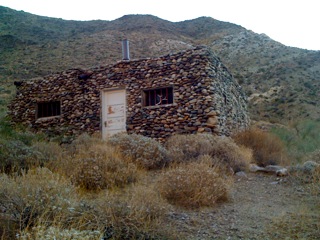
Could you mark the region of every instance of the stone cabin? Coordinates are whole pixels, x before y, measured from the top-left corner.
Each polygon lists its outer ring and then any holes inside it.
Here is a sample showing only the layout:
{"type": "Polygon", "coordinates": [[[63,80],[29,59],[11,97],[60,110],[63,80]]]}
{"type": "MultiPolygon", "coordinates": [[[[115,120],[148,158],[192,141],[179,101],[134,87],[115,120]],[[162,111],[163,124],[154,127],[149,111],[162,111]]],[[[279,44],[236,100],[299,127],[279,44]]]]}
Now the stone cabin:
{"type": "Polygon", "coordinates": [[[130,134],[135,133],[163,140],[173,134],[212,133],[220,135],[229,135],[237,131],[247,128],[249,124],[249,118],[247,110],[246,98],[241,88],[221,61],[207,48],[203,46],[156,58],[120,61],[113,65],[99,67],[87,70],[73,69],[40,78],[15,83],[17,90],[16,96],[9,106],[9,115],[13,122],[29,126],[36,131],[43,131],[50,134],[77,135],[86,132],[91,134],[97,132],[101,133],[104,139],[117,132],[126,131],[130,134]]]}

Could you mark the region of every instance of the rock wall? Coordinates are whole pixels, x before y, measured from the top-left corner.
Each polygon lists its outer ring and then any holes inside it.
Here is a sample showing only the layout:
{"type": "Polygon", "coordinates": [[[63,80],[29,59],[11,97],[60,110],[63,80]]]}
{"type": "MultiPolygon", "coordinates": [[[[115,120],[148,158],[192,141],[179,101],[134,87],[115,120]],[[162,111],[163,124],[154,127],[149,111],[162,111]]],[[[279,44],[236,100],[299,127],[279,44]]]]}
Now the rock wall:
{"type": "Polygon", "coordinates": [[[125,87],[127,94],[127,133],[136,133],[162,140],[175,133],[186,133],[209,132],[221,135],[229,135],[233,132],[246,128],[249,124],[249,120],[246,103],[246,99],[240,87],[226,68],[214,54],[205,47],[199,47],[194,49],[157,58],[117,62],[115,65],[101,67],[88,70],[72,69],[58,74],[50,75],[40,79],[35,79],[17,84],[17,95],[9,107],[9,114],[13,122],[20,123],[27,125],[36,130],[54,134],[75,135],[85,132],[92,133],[101,131],[101,91],[110,88],[125,87]],[[174,97],[173,104],[157,106],[144,107],[142,91],[146,89],[173,86],[174,97]],[[37,102],[61,101],[61,116],[36,119],[37,102]]]}

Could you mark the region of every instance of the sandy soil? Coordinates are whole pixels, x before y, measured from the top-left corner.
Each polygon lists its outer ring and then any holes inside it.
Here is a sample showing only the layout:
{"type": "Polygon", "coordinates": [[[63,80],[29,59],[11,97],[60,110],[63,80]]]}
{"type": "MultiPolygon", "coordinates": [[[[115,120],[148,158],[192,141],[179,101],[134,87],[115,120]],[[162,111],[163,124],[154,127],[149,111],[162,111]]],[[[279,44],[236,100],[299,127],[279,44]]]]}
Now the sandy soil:
{"type": "Polygon", "coordinates": [[[246,177],[236,177],[234,186],[230,196],[229,202],[218,204],[214,209],[203,209],[196,211],[189,211],[181,210],[173,212],[170,216],[170,223],[176,226],[181,234],[181,239],[320,239],[320,213],[319,209],[314,210],[313,208],[320,208],[319,196],[311,194],[307,184],[303,184],[290,177],[279,178],[273,175],[268,175],[260,173],[248,173],[246,177]],[[304,226],[303,224],[309,224],[310,222],[312,226],[304,226]]]}

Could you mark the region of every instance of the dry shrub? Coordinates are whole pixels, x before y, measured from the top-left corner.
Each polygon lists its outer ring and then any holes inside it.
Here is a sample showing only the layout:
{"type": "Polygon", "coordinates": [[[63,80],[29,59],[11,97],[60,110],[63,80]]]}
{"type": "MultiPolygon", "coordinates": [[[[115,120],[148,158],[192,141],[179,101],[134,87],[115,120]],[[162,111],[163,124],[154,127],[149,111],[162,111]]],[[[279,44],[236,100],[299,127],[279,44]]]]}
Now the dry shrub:
{"type": "Polygon", "coordinates": [[[89,135],[88,133],[84,133],[80,135],[71,143],[72,144],[66,145],[66,150],[67,150],[69,154],[74,154],[90,150],[94,146],[103,144],[103,142],[100,136],[94,135],[89,135]]]}
{"type": "Polygon", "coordinates": [[[43,165],[42,157],[41,153],[37,151],[30,145],[26,145],[23,141],[17,140],[6,140],[0,138],[0,172],[8,173],[18,172],[22,170],[26,170],[43,165]]]}
{"type": "MultiPolygon", "coordinates": [[[[58,223],[61,228],[72,227],[74,224],[79,225],[74,220],[80,221],[84,218],[88,220],[91,219],[90,208],[84,205],[77,199],[76,190],[67,180],[45,168],[38,168],[16,177],[9,177],[4,174],[0,175],[0,209],[4,212],[0,216],[0,222],[2,231],[8,239],[12,239],[14,235],[21,231],[27,231],[38,225],[49,226],[53,224],[58,223]]],[[[88,226],[90,229],[92,226],[88,226]]]]}
{"type": "Polygon", "coordinates": [[[101,138],[93,137],[86,134],[82,134],[70,145],[64,146],[64,152],[60,159],[54,160],[47,165],[52,171],[57,172],[71,179],[72,183],[84,190],[95,191],[107,188],[121,188],[128,184],[136,181],[138,174],[137,166],[123,158],[120,154],[116,152],[116,149],[112,147],[106,142],[101,140],[101,138]]]}
{"type": "Polygon", "coordinates": [[[170,160],[176,163],[181,163],[186,162],[193,161],[199,157],[201,155],[210,154],[211,146],[212,148],[210,141],[208,141],[208,139],[203,137],[204,135],[194,134],[190,134],[192,135],[174,135],[172,136],[167,140],[165,145],[168,151],[169,156],[170,160]]]}
{"type": "Polygon", "coordinates": [[[199,156],[205,155],[209,155],[213,157],[221,160],[227,166],[232,168],[234,172],[245,170],[247,169],[249,164],[252,160],[252,155],[251,150],[242,146],[238,146],[231,138],[216,136],[209,134],[198,134],[196,135],[175,135],[169,138],[166,144],[168,150],[169,156],[171,161],[179,163],[184,162],[196,161],[199,156]]]}
{"type": "Polygon", "coordinates": [[[82,189],[95,191],[107,188],[123,187],[126,185],[136,181],[138,174],[137,167],[133,164],[129,162],[125,161],[116,153],[114,149],[103,142],[98,145],[92,146],[89,151],[80,151],[72,157],[69,161],[75,168],[71,171],[71,179],[74,184],[81,187],[82,189]]]}
{"type": "Polygon", "coordinates": [[[102,195],[96,199],[94,205],[100,209],[100,215],[106,217],[100,221],[106,223],[104,237],[109,236],[105,239],[177,239],[172,237],[174,232],[173,228],[168,227],[165,223],[165,217],[168,211],[170,211],[170,206],[160,195],[154,188],[153,184],[136,184],[138,185],[133,185],[126,189],[122,192],[110,193],[107,195],[102,195]]]}
{"type": "Polygon", "coordinates": [[[234,172],[243,171],[248,170],[249,164],[253,159],[252,155],[252,150],[246,147],[236,144],[231,138],[220,136],[207,135],[206,137],[210,142],[212,147],[211,148],[210,155],[215,158],[221,159],[223,163],[232,168],[234,172]]]}
{"type": "Polygon", "coordinates": [[[167,152],[165,148],[161,144],[155,140],[147,137],[135,134],[130,135],[124,133],[116,134],[109,139],[109,143],[117,147],[124,158],[130,159],[136,164],[140,167],[146,169],[150,170],[155,169],[160,169],[168,164],[167,157],[167,152]]]}
{"type": "Polygon", "coordinates": [[[288,159],[287,158],[287,154],[283,142],[276,135],[257,129],[250,129],[245,131],[244,131],[237,134],[233,137],[236,143],[252,149],[253,151],[253,155],[254,159],[259,166],[276,165],[283,165],[287,164],[288,159]]]}
{"type": "Polygon", "coordinates": [[[22,171],[26,171],[31,168],[41,167],[46,166],[50,166],[62,158],[65,151],[59,144],[55,142],[41,141],[32,141],[31,145],[26,145],[23,141],[17,140],[0,140],[0,157],[4,161],[0,161],[0,172],[10,173],[22,171]]]}
{"type": "Polygon", "coordinates": [[[213,161],[210,157],[198,162],[192,162],[179,165],[163,173],[163,174],[158,181],[157,187],[161,195],[171,203],[177,205],[187,208],[197,208],[201,207],[212,206],[217,202],[227,200],[229,189],[233,181],[232,177],[227,175],[217,166],[212,164],[213,161]]]}
{"type": "Polygon", "coordinates": [[[34,227],[30,230],[25,230],[21,232],[21,235],[19,235],[18,239],[23,240],[33,240],[37,239],[38,240],[46,239],[77,240],[94,240],[101,239],[102,234],[100,231],[96,230],[79,230],[71,228],[72,229],[65,229],[61,228],[58,226],[53,226],[47,227],[39,225],[35,227],[34,227]]]}
{"type": "Polygon", "coordinates": [[[40,156],[42,160],[42,162],[46,163],[50,161],[55,161],[61,158],[62,156],[63,150],[59,145],[58,143],[54,142],[47,142],[44,141],[40,142],[36,142],[32,144],[32,149],[40,153],[40,156]]]}
{"type": "Polygon", "coordinates": [[[137,185],[127,190],[127,201],[131,211],[131,215],[134,215],[138,219],[142,219],[145,221],[149,221],[153,219],[158,219],[163,217],[170,209],[169,204],[160,196],[159,192],[155,190],[154,184],[149,184],[141,185],[137,185]]]}

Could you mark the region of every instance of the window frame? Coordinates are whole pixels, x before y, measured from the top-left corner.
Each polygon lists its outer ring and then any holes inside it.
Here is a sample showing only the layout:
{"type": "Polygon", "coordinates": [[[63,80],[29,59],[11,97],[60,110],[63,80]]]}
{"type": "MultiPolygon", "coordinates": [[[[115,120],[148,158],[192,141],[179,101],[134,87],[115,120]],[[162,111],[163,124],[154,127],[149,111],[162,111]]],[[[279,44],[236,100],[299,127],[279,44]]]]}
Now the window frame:
{"type": "Polygon", "coordinates": [[[40,102],[37,102],[36,109],[36,119],[43,119],[60,117],[61,115],[61,101],[44,101],[40,102]],[[45,108],[47,109],[44,109],[45,108]]]}
{"type": "Polygon", "coordinates": [[[142,90],[142,103],[143,107],[161,107],[171,105],[175,104],[174,103],[174,86],[170,85],[171,86],[165,86],[153,88],[145,89],[142,90]],[[159,99],[158,94],[158,93],[162,93],[161,94],[160,96],[165,95],[164,99],[159,99]],[[164,103],[162,103],[162,101],[167,101],[164,103]]]}

